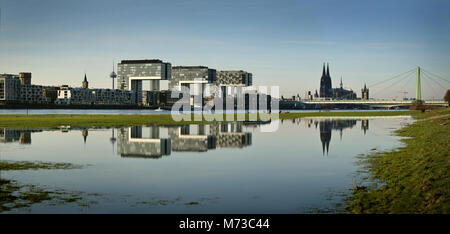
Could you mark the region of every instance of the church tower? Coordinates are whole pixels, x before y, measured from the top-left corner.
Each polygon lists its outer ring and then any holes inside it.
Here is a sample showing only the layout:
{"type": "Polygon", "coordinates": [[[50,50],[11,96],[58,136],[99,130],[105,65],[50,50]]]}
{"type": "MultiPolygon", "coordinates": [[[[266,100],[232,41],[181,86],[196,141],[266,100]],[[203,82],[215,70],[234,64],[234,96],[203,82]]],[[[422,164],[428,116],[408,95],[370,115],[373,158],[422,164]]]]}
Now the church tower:
{"type": "Polygon", "coordinates": [[[364,100],[368,100],[369,98],[369,90],[366,86],[366,84],[365,84],[363,89],[361,90],[362,94],[362,99],[364,100]]]}
{"type": "Polygon", "coordinates": [[[332,88],[331,79],[329,71],[329,66],[327,62],[327,69],[325,69],[325,62],[323,65],[323,71],[320,83],[320,94],[319,94],[321,98],[327,98],[332,97],[332,88]]]}
{"type": "Polygon", "coordinates": [[[82,83],[82,88],[87,89],[89,85],[89,82],[87,81],[87,77],[85,73],[84,79],[82,83]]]}

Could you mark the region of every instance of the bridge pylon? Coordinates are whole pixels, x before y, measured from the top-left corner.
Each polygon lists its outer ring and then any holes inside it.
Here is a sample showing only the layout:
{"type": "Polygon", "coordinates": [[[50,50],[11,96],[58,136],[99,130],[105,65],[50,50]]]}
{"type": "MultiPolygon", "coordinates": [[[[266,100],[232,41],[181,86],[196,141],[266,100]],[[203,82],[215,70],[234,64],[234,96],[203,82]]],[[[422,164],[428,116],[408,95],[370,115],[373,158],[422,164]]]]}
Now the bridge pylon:
{"type": "Polygon", "coordinates": [[[420,74],[421,70],[419,66],[417,66],[417,75],[416,90],[416,100],[421,100],[421,85],[420,74]]]}

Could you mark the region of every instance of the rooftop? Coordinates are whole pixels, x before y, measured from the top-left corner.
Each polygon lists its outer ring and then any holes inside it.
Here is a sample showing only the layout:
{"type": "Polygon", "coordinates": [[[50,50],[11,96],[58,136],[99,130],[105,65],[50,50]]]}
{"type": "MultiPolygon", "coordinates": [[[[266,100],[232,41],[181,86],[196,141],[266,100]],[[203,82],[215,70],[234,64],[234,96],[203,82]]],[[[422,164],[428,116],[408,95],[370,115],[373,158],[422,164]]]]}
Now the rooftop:
{"type": "Polygon", "coordinates": [[[176,66],[172,67],[172,69],[208,69],[208,67],[204,66],[176,66]]]}
{"type": "Polygon", "coordinates": [[[158,59],[147,59],[145,60],[123,60],[122,59],[121,64],[138,64],[155,63],[163,63],[163,61],[158,59]]]}

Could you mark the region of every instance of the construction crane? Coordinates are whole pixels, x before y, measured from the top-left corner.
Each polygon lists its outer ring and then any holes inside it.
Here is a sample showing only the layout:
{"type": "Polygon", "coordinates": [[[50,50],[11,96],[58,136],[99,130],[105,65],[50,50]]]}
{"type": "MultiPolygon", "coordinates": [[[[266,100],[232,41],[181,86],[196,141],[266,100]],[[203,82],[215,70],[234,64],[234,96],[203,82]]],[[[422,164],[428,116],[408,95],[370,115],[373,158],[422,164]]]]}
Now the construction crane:
{"type": "Polygon", "coordinates": [[[409,92],[405,91],[401,91],[398,93],[402,93],[403,95],[403,100],[407,99],[406,98],[406,94],[409,92]]]}

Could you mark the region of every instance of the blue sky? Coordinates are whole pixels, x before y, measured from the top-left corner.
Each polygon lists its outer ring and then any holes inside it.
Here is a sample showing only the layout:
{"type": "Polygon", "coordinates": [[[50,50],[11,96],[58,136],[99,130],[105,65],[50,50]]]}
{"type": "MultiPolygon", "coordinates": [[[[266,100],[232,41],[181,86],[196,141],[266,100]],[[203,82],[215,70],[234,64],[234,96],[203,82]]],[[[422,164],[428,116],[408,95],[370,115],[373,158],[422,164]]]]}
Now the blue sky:
{"type": "MultiPolygon", "coordinates": [[[[279,85],[281,93],[286,96],[297,94],[303,95],[306,90],[318,89],[323,62],[329,62],[333,85],[337,86],[342,75],[345,87],[355,89],[359,95],[364,83],[371,84],[419,66],[450,79],[450,1],[445,0],[375,1],[342,1],[336,0],[296,1],[291,0],[277,1],[252,0],[246,1],[186,1],[144,1],[94,0],[90,1],[16,0],[0,0],[1,14],[0,43],[0,73],[16,73],[27,70],[33,73],[33,83],[80,86],[85,71],[92,87],[111,87],[111,81],[108,75],[112,68],[112,60],[158,58],[176,65],[205,65],[219,70],[242,69],[253,73],[255,85],[279,85]]],[[[386,97],[401,96],[399,89],[409,92],[408,96],[413,96],[414,83],[411,77],[411,85],[406,84],[398,89],[380,91],[380,96],[386,97]]],[[[444,89],[438,86],[433,89],[424,89],[425,97],[439,97],[444,95],[444,89]]],[[[445,89],[450,83],[443,83],[445,89]]],[[[375,88],[372,93],[377,96],[375,88]]]]}

